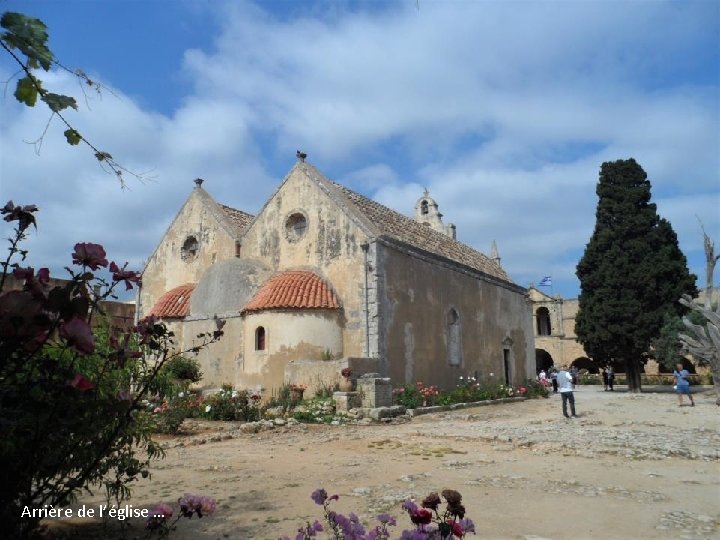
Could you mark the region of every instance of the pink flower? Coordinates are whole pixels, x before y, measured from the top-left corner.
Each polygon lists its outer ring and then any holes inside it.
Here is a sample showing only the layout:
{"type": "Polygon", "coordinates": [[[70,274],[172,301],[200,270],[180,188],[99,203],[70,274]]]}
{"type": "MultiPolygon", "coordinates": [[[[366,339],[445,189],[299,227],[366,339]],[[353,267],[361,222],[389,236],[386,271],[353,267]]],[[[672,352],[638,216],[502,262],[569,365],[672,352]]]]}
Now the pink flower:
{"type": "Polygon", "coordinates": [[[75,250],[73,254],[73,263],[79,265],[86,266],[93,270],[97,270],[100,267],[107,267],[108,263],[105,250],[102,245],[91,243],[77,243],[74,247],[75,250]]]}
{"type": "Polygon", "coordinates": [[[96,385],[81,374],[77,373],[72,380],[68,380],[67,383],[70,386],[82,392],[95,388],[96,385]]]}
{"type": "Polygon", "coordinates": [[[36,225],[34,214],[32,213],[38,210],[37,206],[33,205],[18,206],[14,205],[13,201],[8,201],[4,207],[0,209],[0,214],[5,214],[4,220],[8,222],[15,221],[19,221],[19,228],[22,232],[31,225],[36,225]]]}
{"type": "Polygon", "coordinates": [[[120,269],[115,262],[111,262],[109,268],[112,273],[112,277],[113,281],[118,282],[124,281],[126,290],[130,290],[133,288],[132,283],[141,284],[141,276],[139,272],[126,270],[127,262],[120,269]]]}
{"type": "Polygon", "coordinates": [[[458,538],[462,538],[464,534],[464,532],[463,528],[459,522],[452,520],[448,520],[447,523],[450,527],[451,529],[452,535],[458,538]]]}
{"type": "Polygon", "coordinates": [[[186,493],[179,501],[181,512],[186,517],[191,518],[196,513],[200,519],[204,515],[212,514],[216,509],[216,503],[215,499],[205,496],[194,495],[186,493]]]}
{"type": "Polygon", "coordinates": [[[165,503],[160,503],[150,511],[150,514],[146,521],[146,529],[153,530],[160,527],[172,517],[173,513],[172,507],[165,503]]]}
{"type": "Polygon", "coordinates": [[[88,323],[79,317],[75,317],[61,326],[60,332],[60,336],[65,339],[74,350],[81,354],[89,354],[95,351],[95,339],[88,323]]]}

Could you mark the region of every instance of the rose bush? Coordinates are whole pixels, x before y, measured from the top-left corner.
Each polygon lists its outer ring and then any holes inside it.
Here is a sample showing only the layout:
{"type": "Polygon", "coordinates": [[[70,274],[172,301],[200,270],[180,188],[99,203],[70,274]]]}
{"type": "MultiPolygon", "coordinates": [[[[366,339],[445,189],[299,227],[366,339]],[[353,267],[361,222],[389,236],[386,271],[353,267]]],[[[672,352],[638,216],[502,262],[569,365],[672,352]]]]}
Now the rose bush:
{"type": "MultiPolygon", "coordinates": [[[[9,201],[0,211],[5,221],[14,225],[7,259],[1,263],[0,288],[0,460],[4,465],[0,470],[0,517],[5,538],[31,537],[37,529],[38,519],[21,518],[22,509],[67,505],[82,491],[99,487],[118,503],[129,496],[131,483],[139,478],[149,476],[149,462],[162,456],[162,450],[151,438],[152,420],[142,401],[149,397],[162,398],[172,386],[159,374],[165,362],[177,355],[173,333],[152,317],[145,319],[129,330],[111,329],[108,324],[95,324],[104,317],[101,301],[113,297],[116,287],[132,288],[140,283],[140,274],[109,261],[102,245],[85,242],[76,244],[71,258],[76,268],[67,268],[69,280],[51,282],[49,270],[21,266],[28,253],[20,248],[35,220],[35,205],[18,206],[9,201]],[[11,273],[21,284],[21,290],[7,290],[11,273]],[[110,272],[107,278],[103,277],[106,267],[110,272]]],[[[217,341],[222,335],[222,321],[218,321],[217,330],[200,335],[196,349],[217,341]]]]}

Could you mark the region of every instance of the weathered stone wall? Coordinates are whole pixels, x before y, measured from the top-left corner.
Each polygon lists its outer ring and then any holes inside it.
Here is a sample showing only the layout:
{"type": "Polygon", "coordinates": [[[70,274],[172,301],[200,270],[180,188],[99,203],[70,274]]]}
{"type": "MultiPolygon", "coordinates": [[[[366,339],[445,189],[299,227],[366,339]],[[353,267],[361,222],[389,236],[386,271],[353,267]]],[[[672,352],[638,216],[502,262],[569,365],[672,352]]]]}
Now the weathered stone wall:
{"type": "Polygon", "coordinates": [[[533,337],[530,325],[530,305],[527,301],[524,289],[510,285],[505,287],[495,282],[489,282],[459,268],[425,259],[410,252],[403,252],[393,247],[380,246],[379,267],[380,306],[382,325],[380,332],[380,354],[387,357],[388,366],[385,374],[390,376],[395,384],[406,382],[422,381],[448,388],[457,384],[459,376],[475,375],[485,380],[504,381],[504,349],[508,350],[512,381],[517,384],[534,375],[534,352],[533,337]],[[450,310],[455,310],[460,327],[460,366],[449,365],[451,332],[449,316],[450,310]]]}
{"type": "Polygon", "coordinates": [[[344,316],[342,325],[343,353],[348,356],[364,356],[365,339],[364,296],[364,254],[360,245],[367,241],[366,236],[349,215],[314,181],[307,177],[302,168],[295,168],[267,203],[243,238],[242,243],[243,258],[257,259],[275,272],[290,269],[310,269],[320,274],[333,288],[342,304],[344,316]],[[296,214],[302,214],[306,220],[306,229],[299,238],[294,238],[287,219],[296,214]]]}
{"type": "Polygon", "coordinates": [[[205,270],[217,261],[235,257],[235,233],[223,219],[220,208],[202,188],[195,188],[161,240],[155,251],[149,259],[143,272],[143,280],[138,311],[141,318],[147,314],[162,294],[175,287],[187,283],[197,283],[205,270]],[[183,254],[183,246],[187,239],[192,236],[197,240],[197,251],[195,255],[183,254]]]}
{"type": "Polygon", "coordinates": [[[285,384],[304,384],[308,386],[305,395],[310,397],[314,395],[315,391],[321,388],[333,388],[341,379],[340,371],[348,366],[352,371],[351,378],[356,379],[366,373],[373,373],[377,371],[378,358],[342,358],[335,360],[312,360],[302,359],[289,361],[285,370],[285,384]]]}
{"type": "Polygon", "coordinates": [[[323,355],[327,351],[334,357],[342,356],[343,352],[341,321],[339,311],[312,311],[282,312],[264,311],[264,312],[246,314],[243,338],[243,358],[236,377],[241,386],[250,387],[259,384],[268,388],[279,388],[285,381],[285,369],[291,360],[321,360],[323,355]],[[265,328],[265,350],[256,350],[255,332],[258,327],[265,328]]]}
{"type": "MultiPolygon", "coordinates": [[[[243,319],[238,315],[225,318],[224,336],[217,342],[200,351],[196,357],[200,363],[203,374],[203,378],[199,385],[204,388],[218,388],[225,384],[230,384],[239,387],[247,387],[239,376],[243,360],[242,354],[243,348],[243,319]]],[[[211,332],[216,330],[214,319],[205,317],[193,319],[189,317],[182,324],[181,332],[183,348],[187,349],[199,344],[200,340],[196,336],[200,333],[211,332]]]]}
{"type": "Polygon", "coordinates": [[[545,294],[532,287],[529,290],[529,297],[532,303],[533,321],[533,331],[535,335],[535,345],[538,350],[544,350],[552,357],[554,366],[569,365],[578,358],[583,358],[588,356],[582,345],[577,341],[575,331],[575,320],[578,310],[578,299],[565,300],[558,296],[554,297],[545,294]],[[538,335],[538,310],[543,307],[547,308],[550,316],[551,324],[551,335],[538,335]]]}

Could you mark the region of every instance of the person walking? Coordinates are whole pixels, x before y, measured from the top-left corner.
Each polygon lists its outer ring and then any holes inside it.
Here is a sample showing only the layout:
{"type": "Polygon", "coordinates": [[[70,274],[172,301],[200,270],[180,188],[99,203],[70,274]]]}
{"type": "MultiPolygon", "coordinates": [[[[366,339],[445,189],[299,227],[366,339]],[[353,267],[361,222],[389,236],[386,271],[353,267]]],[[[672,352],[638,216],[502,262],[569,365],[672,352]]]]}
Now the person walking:
{"type": "Polygon", "coordinates": [[[558,391],[558,374],[557,370],[553,367],[550,372],[550,377],[553,389],[553,393],[557,393],[558,391]]]}
{"type": "Polygon", "coordinates": [[[538,376],[538,380],[543,387],[547,387],[547,376],[545,371],[541,370],[538,376]]]}
{"type": "Polygon", "coordinates": [[[570,369],[570,375],[571,373],[573,387],[579,383],[579,370],[576,366],[572,366],[570,369]]]}
{"type": "Polygon", "coordinates": [[[610,391],[614,391],[614,383],[615,375],[614,370],[612,366],[608,366],[607,371],[607,383],[610,391]]]}
{"type": "Polygon", "coordinates": [[[694,400],[690,392],[690,385],[688,380],[689,372],[684,368],[682,363],[676,363],[676,369],[673,373],[675,380],[675,388],[678,398],[679,406],[683,406],[683,395],[687,395],[693,408],[695,405],[694,400]]]}
{"type": "Polygon", "coordinates": [[[573,391],[573,377],[567,370],[567,366],[563,365],[557,376],[559,390],[562,400],[562,407],[563,415],[567,418],[576,418],[575,401],[573,391]],[[567,407],[568,401],[570,404],[570,409],[571,415],[568,415],[567,407]]]}
{"type": "Polygon", "coordinates": [[[608,391],[608,374],[609,376],[608,370],[608,366],[601,368],[601,372],[603,380],[604,387],[604,391],[608,391]]]}

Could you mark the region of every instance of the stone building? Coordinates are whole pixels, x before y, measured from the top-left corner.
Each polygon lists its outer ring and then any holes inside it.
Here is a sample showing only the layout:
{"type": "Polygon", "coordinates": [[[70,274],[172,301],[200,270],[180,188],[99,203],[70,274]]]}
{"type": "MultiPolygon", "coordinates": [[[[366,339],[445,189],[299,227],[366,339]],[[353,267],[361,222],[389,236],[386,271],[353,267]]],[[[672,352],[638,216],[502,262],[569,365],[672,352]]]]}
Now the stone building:
{"type": "Polygon", "coordinates": [[[575,365],[582,369],[591,367],[589,358],[582,345],[578,342],[575,332],[575,320],[578,310],[578,299],[563,299],[560,295],[552,296],[545,293],[531,285],[528,290],[528,295],[532,305],[533,325],[535,340],[536,371],[543,369],[547,370],[550,366],[575,365]]]}
{"type": "Polygon", "coordinates": [[[172,326],[183,349],[192,346],[197,334],[211,329],[214,315],[226,319],[224,338],[198,355],[204,372],[203,384],[210,387],[228,383],[242,388],[259,384],[272,389],[286,381],[289,362],[338,358],[373,358],[375,369],[398,384],[420,380],[446,387],[453,386],[462,374],[518,383],[534,375],[535,365],[531,313],[526,290],[511,281],[496,259],[489,258],[455,239],[455,226],[443,224],[437,204],[427,192],[418,200],[414,218],[404,216],[324,177],[317,169],[300,159],[256,216],[215,202],[199,180],[146,264],[138,304],[138,315],[156,314],[172,326]]]}
{"type": "MultiPolygon", "coordinates": [[[[563,299],[560,295],[550,296],[531,285],[528,289],[528,296],[532,305],[533,323],[535,341],[536,373],[543,369],[547,370],[550,366],[575,365],[581,369],[585,368],[592,372],[598,372],[598,366],[592,364],[592,360],[578,341],[575,332],[575,319],[579,307],[577,298],[563,299]]],[[[648,359],[643,367],[646,374],[658,374],[663,368],[653,359],[648,359]]],[[[720,290],[714,289],[711,297],[713,305],[720,301],[720,290]]],[[[699,292],[696,302],[704,303],[706,294],[704,290],[699,292]]],[[[696,369],[694,359],[689,355],[684,358],[693,364],[692,371],[696,369]]],[[[708,370],[697,366],[698,373],[702,373],[708,370]]],[[[615,370],[624,371],[624,366],[618,365],[615,370]]]]}

